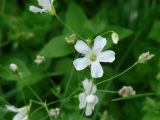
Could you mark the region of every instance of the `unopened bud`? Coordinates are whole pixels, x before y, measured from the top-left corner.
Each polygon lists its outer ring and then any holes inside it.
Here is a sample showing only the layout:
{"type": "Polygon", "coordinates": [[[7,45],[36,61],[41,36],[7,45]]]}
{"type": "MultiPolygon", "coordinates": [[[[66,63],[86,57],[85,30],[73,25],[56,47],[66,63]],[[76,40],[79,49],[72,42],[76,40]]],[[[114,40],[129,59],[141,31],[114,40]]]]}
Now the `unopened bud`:
{"type": "Polygon", "coordinates": [[[45,57],[40,55],[37,55],[35,60],[33,61],[37,64],[41,64],[45,61],[45,57]]]}
{"type": "Polygon", "coordinates": [[[136,94],[135,90],[130,86],[124,86],[118,91],[119,95],[121,95],[123,97],[132,96],[136,94]]]}
{"type": "Polygon", "coordinates": [[[51,117],[57,118],[58,117],[60,113],[60,109],[58,108],[54,108],[56,109],[50,109],[49,114],[51,117]]]}
{"type": "Polygon", "coordinates": [[[18,68],[16,64],[12,63],[10,65],[10,69],[13,73],[17,73],[18,72],[18,68]]]}
{"type": "Polygon", "coordinates": [[[140,55],[138,59],[138,63],[144,63],[148,61],[154,57],[155,55],[154,54],[150,54],[150,52],[147,52],[143,53],[140,55]]]}
{"type": "Polygon", "coordinates": [[[72,34],[69,36],[65,37],[66,42],[70,44],[74,44],[76,40],[76,34],[72,34]]]}
{"type": "Polygon", "coordinates": [[[112,40],[114,44],[117,44],[119,40],[119,37],[117,33],[113,32],[111,36],[112,40]]]}

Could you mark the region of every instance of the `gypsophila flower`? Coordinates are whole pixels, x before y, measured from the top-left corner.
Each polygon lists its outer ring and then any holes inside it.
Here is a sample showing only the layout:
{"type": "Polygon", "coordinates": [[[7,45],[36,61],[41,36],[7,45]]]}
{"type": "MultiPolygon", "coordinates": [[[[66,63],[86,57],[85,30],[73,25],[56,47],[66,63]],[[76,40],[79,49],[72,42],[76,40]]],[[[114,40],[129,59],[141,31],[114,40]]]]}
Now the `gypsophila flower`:
{"type": "Polygon", "coordinates": [[[40,55],[37,55],[35,60],[33,61],[37,64],[41,64],[45,61],[45,57],[40,55]]]}
{"type": "Polygon", "coordinates": [[[79,106],[80,109],[86,108],[85,114],[86,116],[90,116],[92,113],[96,104],[98,103],[98,97],[95,95],[97,88],[94,84],[93,86],[93,83],[87,79],[86,78],[83,82],[83,86],[85,91],[84,92],[79,94],[79,103],[80,101],[79,106]]]}
{"type": "Polygon", "coordinates": [[[130,86],[124,86],[118,91],[119,95],[121,95],[123,97],[131,96],[136,94],[135,90],[130,86]]]}
{"type": "Polygon", "coordinates": [[[66,42],[70,44],[74,44],[76,40],[76,34],[72,34],[69,36],[65,37],[66,42]]]}
{"type": "Polygon", "coordinates": [[[50,109],[49,111],[49,115],[52,117],[57,118],[60,114],[60,109],[58,108],[54,108],[56,109],[50,109]]]}
{"type": "Polygon", "coordinates": [[[154,54],[150,54],[150,52],[147,52],[143,53],[140,55],[138,59],[138,63],[144,63],[148,61],[154,57],[155,55],[154,54]]]}
{"type": "Polygon", "coordinates": [[[30,108],[31,107],[27,106],[21,108],[17,108],[14,106],[12,106],[6,105],[6,109],[9,111],[16,113],[17,113],[13,118],[13,120],[29,120],[28,115],[28,113],[30,108]]]}
{"type": "Polygon", "coordinates": [[[119,40],[119,37],[117,33],[113,32],[111,36],[112,40],[114,44],[117,44],[119,40]]]}
{"type": "Polygon", "coordinates": [[[12,63],[11,63],[9,67],[10,67],[10,69],[13,73],[17,73],[18,72],[18,68],[16,64],[12,63]]]}
{"type": "Polygon", "coordinates": [[[100,63],[101,62],[108,62],[110,63],[114,61],[115,59],[115,52],[111,50],[103,51],[102,50],[106,44],[107,42],[106,38],[100,37],[102,36],[98,36],[94,39],[94,43],[92,48],[89,47],[89,45],[87,45],[84,41],[80,40],[77,41],[74,47],[75,47],[76,51],[77,51],[85,56],[83,58],[79,58],[73,61],[74,67],[75,65],[76,70],[82,70],[86,68],[87,66],[91,65],[91,76],[94,78],[98,78],[103,76],[103,69],[100,63]]]}
{"type": "Polygon", "coordinates": [[[51,15],[55,15],[56,13],[55,9],[53,5],[54,0],[37,0],[40,7],[41,5],[42,8],[37,7],[33,6],[34,5],[29,6],[29,10],[32,12],[37,13],[41,13],[45,12],[51,14],[51,15]]]}

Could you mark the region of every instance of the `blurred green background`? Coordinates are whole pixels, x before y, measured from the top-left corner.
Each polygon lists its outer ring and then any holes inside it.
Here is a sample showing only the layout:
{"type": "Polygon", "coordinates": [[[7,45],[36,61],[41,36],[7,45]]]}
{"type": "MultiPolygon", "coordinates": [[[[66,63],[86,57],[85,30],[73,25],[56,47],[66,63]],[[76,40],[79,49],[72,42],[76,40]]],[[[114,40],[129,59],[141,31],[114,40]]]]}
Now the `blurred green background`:
{"type": "MultiPolygon", "coordinates": [[[[160,120],[160,0],[77,0],[55,0],[54,5],[57,13],[65,23],[86,39],[95,37],[109,30],[113,30],[119,34],[120,40],[117,45],[112,45],[110,34],[106,34],[105,37],[109,40],[106,49],[113,49],[116,53],[116,60],[111,64],[102,64],[105,71],[104,77],[95,81],[98,82],[117,74],[129,67],[136,61],[141,53],[149,51],[156,55],[152,60],[145,64],[139,64],[127,73],[105,84],[98,86],[98,89],[101,89],[117,91],[124,85],[131,85],[136,90],[137,94],[144,93],[156,93],[156,96],[148,96],[114,102],[110,101],[121,96],[116,94],[98,93],[100,101],[99,101],[92,116],[88,118],[82,116],[82,120],[160,120]]],[[[9,63],[16,63],[23,75],[23,79],[27,81],[30,85],[39,95],[44,101],[49,102],[55,101],[71,95],[75,91],[77,87],[81,86],[81,81],[90,75],[89,69],[79,72],[75,71],[72,63],[75,58],[74,46],[67,43],[64,38],[72,33],[57,20],[56,17],[45,14],[36,14],[29,11],[29,5],[39,6],[38,5],[36,0],[0,0],[0,96],[10,103],[18,107],[25,106],[22,95],[24,94],[26,102],[28,103],[30,99],[37,100],[31,92],[26,86],[23,81],[19,80],[15,75],[10,72],[9,67],[9,63]],[[37,54],[45,55],[46,59],[45,64],[39,65],[35,64],[34,60],[37,54]],[[68,90],[66,87],[67,83],[69,85],[68,90]]],[[[47,106],[50,108],[61,107],[61,114],[58,120],[78,120],[82,115],[82,111],[79,110],[78,105],[78,98],[70,99],[47,106]]],[[[11,120],[14,114],[7,112],[3,106],[7,103],[0,98],[0,120],[11,120]]],[[[46,115],[45,109],[42,109],[32,115],[31,116],[31,120],[45,120],[49,119],[46,115]]],[[[31,113],[40,106],[36,104],[33,104],[31,113]]],[[[78,97],[80,91],[76,93],[78,97]]]]}

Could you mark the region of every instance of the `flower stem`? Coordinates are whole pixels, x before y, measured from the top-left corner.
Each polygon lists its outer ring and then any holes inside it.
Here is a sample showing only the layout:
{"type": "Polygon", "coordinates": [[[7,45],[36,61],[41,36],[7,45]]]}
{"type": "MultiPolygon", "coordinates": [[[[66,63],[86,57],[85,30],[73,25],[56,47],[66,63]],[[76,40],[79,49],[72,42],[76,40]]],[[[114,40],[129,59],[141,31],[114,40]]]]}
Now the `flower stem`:
{"type": "Polygon", "coordinates": [[[122,72],[117,75],[116,75],[112,77],[102,81],[102,82],[97,83],[96,85],[99,85],[103,83],[107,82],[120,76],[127,72],[139,63],[137,62],[134,63],[134,64],[122,72]]]}
{"type": "Polygon", "coordinates": [[[108,31],[101,34],[103,37],[104,35],[109,33],[113,33],[115,31],[108,31]]]}
{"type": "Polygon", "coordinates": [[[119,92],[115,91],[105,90],[96,90],[99,92],[109,93],[113,93],[117,94],[119,92]]]}
{"type": "Polygon", "coordinates": [[[67,28],[72,32],[76,34],[76,35],[82,39],[84,39],[81,35],[75,32],[71,27],[64,23],[62,19],[56,14],[57,15],[55,15],[58,20],[67,28]]]}

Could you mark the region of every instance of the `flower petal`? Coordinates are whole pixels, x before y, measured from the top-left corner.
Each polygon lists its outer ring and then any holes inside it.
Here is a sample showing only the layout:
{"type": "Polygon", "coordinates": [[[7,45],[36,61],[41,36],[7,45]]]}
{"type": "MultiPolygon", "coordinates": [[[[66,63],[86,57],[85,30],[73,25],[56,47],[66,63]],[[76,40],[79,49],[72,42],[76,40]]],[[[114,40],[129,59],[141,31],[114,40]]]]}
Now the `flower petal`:
{"type": "Polygon", "coordinates": [[[85,57],[83,58],[79,58],[73,61],[73,65],[75,66],[76,70],[79,70],[77,71],[85,69],[90,63],[90,61],[85,57]]]}
{"type": "Polygon", "coordinates": [[[94,84],[93,86],[90,94],[95,94],[97,90],[97,88],[94,84]]]}
{"type": "Polygon", "coordinates": [[[32,12],[36,13],[40,13],[44,12],[44,9],[41,9],[37,7],[33,6],[29,6],[29,10],[32,12]]]}
{"type": "Polygon", "coordinates": [[[43,7],[45,9],[50,9],[51,7],[51,1],[49,0],[37,0],[39,5],[43,7]]]}
{"type": "Polygon", "coordinates": [[[115,52],[111,50],[106,50],[108,51],[101,52],[98,57],[98,60],[101,62],[113,62],[115,59],[115,52]]]}
{"type": "Polygon", "coordinates": [[[104,47],[105,46],[107,42],[106,38],[100,37],[102,36],[98,36],[94,39],[94,43],[93,50],[96,54],[97,53],[101,52],[104,47]]]}
{"type": "Polygon", "coordinates": [[[86,105],[86,98],[85,93],[81,93],[79,96],[79,100],[80,104],[79,102],[79,108],[81,109],[85,107],[86,105]]]}
{"type": "Polygon", "coordinates": [[[96,104],[97,104],[99,100],[97,96],[95,94],[95,100],[93,104],[91,104],[91,107],[93,111],[96,104]]]}
{"type": "Polygon", "coordinates": [[[91,76],[94,78],[98,78],[103,76],[103,69],[99,62],[93,62],[91,65],[91,76]]]}
{"type": "Polygon", "coordinates": [[[6,105],[6,109],[12,112],[16,112],[15,113],[19,112],[19,109],[14,106],[10,105],[6,105]]]}
{"type": "Polygon", "coordinates": [[[14,120],[27,120],[26,117],[27,116],[21,113],[19,113],[15,115],[13,119],[14,120]]]}
{"type": "Polygon", "coordinates": [[[90,116],[92,113],[92,109],[91,104],[87,104],[86,109],[85,115],[88,116],[90,116]]]}
{"type": "Polygon", "coordinates": [[[92,83],[87,79],[86,78],[83,82],[83,86],[85,90],[85,92],[87,95],[90,94],[91,89],[92,85],[92,83]]]}
{"type": "Polygon", "coordinates": [[[90,52],[91,51],[89,47],[84,41],[80,40],[78,40],[75,45],[74,48],[75,46],[76,52],[77,50],[80,54],[81,53],[85,55],[88,55],[90,52]]]}

